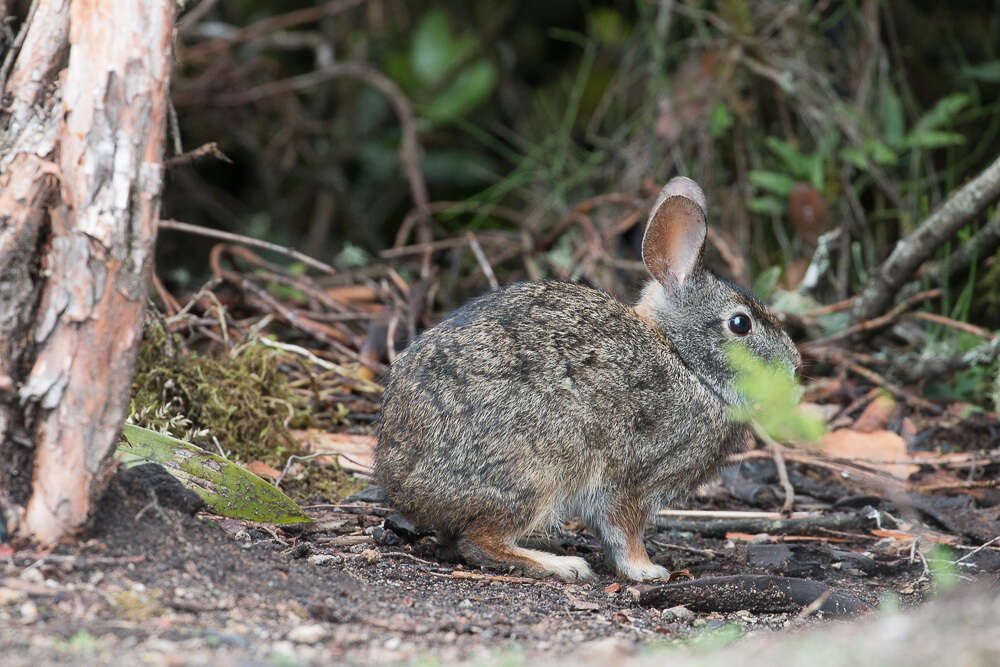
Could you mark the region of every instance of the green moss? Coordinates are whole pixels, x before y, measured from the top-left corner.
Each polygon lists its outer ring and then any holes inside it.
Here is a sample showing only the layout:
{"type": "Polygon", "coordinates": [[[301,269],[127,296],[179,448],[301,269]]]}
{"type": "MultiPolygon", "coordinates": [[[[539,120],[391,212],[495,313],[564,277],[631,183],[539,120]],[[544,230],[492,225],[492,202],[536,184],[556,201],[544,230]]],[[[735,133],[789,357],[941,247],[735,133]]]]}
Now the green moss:
{"type": "MultiPolygon", "coordinates": [[[[147,320],[132,387],[129,422],[142,427],[165,433],[241,463],[260,461],[281,471],[290,455],[309,455],[291,436],[290,429],[312,427],[311,407],[307,397],[293,390],[283,369],[300,363],[299,358],[252,340],[226,350],[203,354],[183,349],[177,338],[169,336],[158,319],[152,317],[147,320]]],[[[305,470],[284,480],[281,487],[294,498],[318,498],[328,500],[348,494],[360,486],[359,482],[336,467],[304,463],[305,470]]]]}

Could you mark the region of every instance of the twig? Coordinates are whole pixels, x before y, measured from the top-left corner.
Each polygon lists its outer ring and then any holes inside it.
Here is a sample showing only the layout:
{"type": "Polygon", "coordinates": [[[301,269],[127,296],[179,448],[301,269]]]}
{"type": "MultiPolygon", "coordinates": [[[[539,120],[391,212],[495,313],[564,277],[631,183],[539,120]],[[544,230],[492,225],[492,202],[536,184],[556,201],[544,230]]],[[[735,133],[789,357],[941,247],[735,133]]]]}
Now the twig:
{"type": "Polygon", "coordinates": [[[470,231],[466,234],[468,243],[478,262],[490,286],[491,290],[495,290],[499,289],[499,284],[489,263],[478,241],[473,233],[470,231]]]}
{"type": "Polygon", "coordinates": [[[991,339],[994,337],[993,333],[981,327],[934,313],[924,312],[917,312],[906,315],[910,317],[939,324],[965,332],[984,339],[991,339]]]}
{"type": "Polygon", "coordinates": [[[805,343],[803,347],[817,347],[827,345],[833,342],[845,339],[855,334],[889,326],[913,306],[925,300],[939,297],[943,292],[940,287],[915,294],[892,308],[889,312],[877,317],[857,323],[827,337],[805,343]]]}
{"type": "MultiPolygon", "coordinates": [[[[326,17],[333,16],[363,4],[366,0],[336,0],[310,7],[263,19],[243,28],[234,31],[227,35],[187,48],[185,56],[188,60],[211,55],[215,52],[237,43],[250,41],[270,33],[308,23],[312,23],[326,17]]],[[[187,21],[181,29],[188,28],[187,21]]],[[[198,10],[192,10],[191,16],[198,10]]]]}
{"type": "Polygon", "coordinates": [[[360,467],[369,468],[368,464],[362,462],[354,458],[350,455],[337,450],[325,450],[305,455],[290,455],[287,460],[278,478],[274,483],[274,487],[278,488],[293,464],[297,461],[306,462],[324,456],[341,456],[360,467]]]}
{"type": "Polygon", "coordinates": [[[855,320],[868,320],[878,315],[923,261],[985,207],[1000,197],[1000,156],[992,164],[952,195],[924,220],[917,229],[899,242],[885,262],[872,273],[860,296],[854,310],[855,320]]]}
{"type": "MultiPolygon", "coordinates": [[[[221,105],[235,105],[248,103],[274,96],[307,89],[333,79],[345,77],[360,79],[386,95],[394,109],[400,123],[402,138],[400,149],[400,159],[408,178],[411,194],[418,217],[422,243],[430,242],[432,238],[429,225],[431,213],[426,183],[419,167],[420,146],[417,137],[416,123],[410,102],[400,87],[393,81],[367,65],[356,63],[334,63],[310,73],[267,83],[243,91],[220,97],[216,102],[221,105]]],[[[429,255],[425,255],[421,272],[422,277],[429,275],[429,255]]]]}
{"type": "Polygon", "coordinates": [[[940,490],[976,488],[990,488],[1000,486],[1000,480],[993,479],[989,480],[983,480],[961,481],[936,483],[921,485],[913,485],[912,490],[923,493],[927,493],[940,490]]]}
{"type": "Polygon", "coordinates": [[[782,514],[787,515],[791,510],[794,503],[794,499],[795,495],[794,488],[790,482],[782,453],[784,448],[772,438],[761,426],[756,420],[751,420],[751,426],[757,438],[766,444],[775,464],[779,482],[785,494],[781,509],[782,514]]]}
{"type": "Polygon", "coordinates": [[[232,160],[221,150],[217,142],[208,142],[197,148],[187,152],[172,157],[165,161],[164,166],[168,169],[197,161],[205,158],[210,157],[232,164],[232,160]]]}
{"type": "Polygon", "coordinates": [[[804,619],[816,612],[822,607],[834,592],[833,588],[829,588],[824,591],[812,602],[801,610],[797,617],[800,620],[804,619]]]}
{"type": "Polygon", "coordinates": [[[1000,540],[1000,536],[997,536],[981,545],[973,550],[967,554],[956,560],[952,562],[956,564],[960,563],[970,558],[979,552],[988,547],[994,543],[1000,540]]]}
{"type": "Polygon", "coordinates": [[[436,567],[437,563],[420,558],[404,552],[380,552],[381,557],[401,557],[409,559],[419,563],[436,567]]]}
{"type": "Polygon", "coordinates": [[[33,0],[27,15],[18,32],[13,42],[8,48],[5,59],[0,67],[0,97],[4,96],[3,95],[10,70],[15,60],[19,53],[27,34],[30,25],[39,6],[40,0],[33,0]]]}
{"type": "Polygon", "coordinates": [[[730,510],[682,510],[660,509],[656,515],[663,517],[696,518],[727,519],[773,519],[818,517],[823,515],[819,512],[795,512],[789,515],[778,512],[730,510]]]}
{"type": "Polygon", "coordinates": [[[308,350],[300,346],[282,342],[265,337],[259,337],[258,342],[266,346],[302,356],[311,363],[324,369],[333,371],[342,376],[350,378],[370,391],[381,392],[382,386],[353,374],[345,367],[320,358],[308,350]]]}
{"type": "Polygon", "coordinates": [[[881,375],[850,360],[847,351],[835,347],[814,346],[806,344],[800,347],[803,353],[825,361],[844,365],[850,371],[865,378],[874,384],[883,388],[910,403],[935,414],[941,414],[944,409],[916,395],[889,381],[881,375]]]}
{"type": "Polygon", "coordinates": [[[260,248],[285,255],[331,275],[336,273],[335,269],[331,266],[293,249],[257,239],[225,231],[212,229],[175,220],[159,220],[157,229],[166,229],[190,233],[260,248]]]}

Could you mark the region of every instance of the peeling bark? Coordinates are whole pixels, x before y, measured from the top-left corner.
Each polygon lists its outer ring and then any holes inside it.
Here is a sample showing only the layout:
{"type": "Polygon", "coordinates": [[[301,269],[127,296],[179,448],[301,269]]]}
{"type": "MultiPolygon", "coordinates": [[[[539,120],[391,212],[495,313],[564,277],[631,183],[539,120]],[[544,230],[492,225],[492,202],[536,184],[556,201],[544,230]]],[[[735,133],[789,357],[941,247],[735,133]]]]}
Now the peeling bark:
{"type": "Polygon", "coordinates": [[[171,0],[41,0],[31,18],[24,41],[4,88],[10,102],[0,136],[0,503],[15,537],[50,543],[81,528],[105,482],[106,465],[121,426],[139,340],[162,184],[162,158],[175,5],[171,0]]]}

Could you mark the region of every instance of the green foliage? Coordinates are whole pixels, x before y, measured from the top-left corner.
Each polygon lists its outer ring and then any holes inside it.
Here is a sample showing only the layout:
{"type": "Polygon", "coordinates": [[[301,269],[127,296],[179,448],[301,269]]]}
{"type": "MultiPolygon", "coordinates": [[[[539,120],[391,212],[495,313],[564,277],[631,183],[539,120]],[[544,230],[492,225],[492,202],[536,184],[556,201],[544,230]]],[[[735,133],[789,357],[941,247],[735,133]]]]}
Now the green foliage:
{"type": "Polygon", "coordinates": [[[768,363],[755,356],[743,345],[733,343],[728,345],[726,351],[727,357],[736,375],[735,388],[744,398],[747,403],[732,406],[730,414],[734,420],[742,422],[756,422],[764,432],[777,441],[810,443],[818,441],[826,431],[825,420],[802,409],[800,405],[802,390],[783,363],[768,363]]]}
{"type": "Polygon", "coordinates": [[[477,49],[476,38],[471,34],[454,35],[448,13],[438,9],[431,9],[423,16],[414,33],[410,53],[410,66],[416,77],[414,84],[436,90],[443,86],[431,99],[417,108],[423,119],[435,123],[447,123],[459,119],[488,98],[497,84],[498,74],[496,67],[489,59],[481,58],[462,66],[477,49]],[[449,83],[448,76],[458,67],[462,67],[449,83]]]}
{"type": "Polygon", "coordinates": [[[955,564],[953,551],[943,544],[936,544],[926,558],[931,580],[936,593],[943,593],[955,588],[959,582],[959,574],[957,565],[955,564]]]}
{"type": "Polygon", "coordinates": [[[773,294],[778,281],[782,273],[782,267],[776,265],[768,268],[759,274],[753,283],[752,290],[763,303],[769,303],[773,294]]]}
{"type": "Polygon", "coordinates": [[[975,65],[968,65],[963,67],[961,71],[963,75],[969,78],[989,83],[1000,83],[1000,60],[992,60],[975,65]]]}
{"type": "Polygon", "coordinates": [[[301,523],[311,521],[292,500],[277,488],[242,467],[181,440],[130,424],[124,424],[122,434],[124,441],[115,452],[127,463],[155,462],[162,465],[183,483],[198,494],[213,513],[228,517],[277,524],[301,523]]]}

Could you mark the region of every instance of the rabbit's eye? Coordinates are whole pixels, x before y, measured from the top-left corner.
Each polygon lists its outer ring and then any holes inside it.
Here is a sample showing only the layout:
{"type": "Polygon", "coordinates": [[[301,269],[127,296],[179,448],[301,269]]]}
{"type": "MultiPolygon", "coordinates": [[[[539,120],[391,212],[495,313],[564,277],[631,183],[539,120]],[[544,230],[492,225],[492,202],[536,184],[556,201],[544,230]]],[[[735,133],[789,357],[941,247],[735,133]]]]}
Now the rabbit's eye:
{"type": "Polygon", "coordinates": [[[735,334],[741,336],[746,336],[750,331],[752,326],[750,317],[742,313],[738,313],[729,319],[728,324],[730,330],[735,334]]]}

